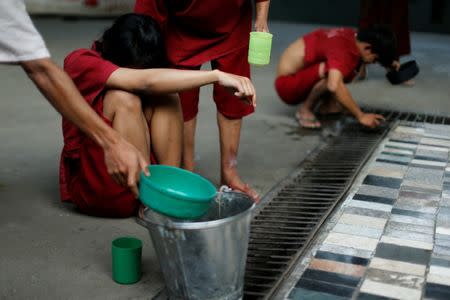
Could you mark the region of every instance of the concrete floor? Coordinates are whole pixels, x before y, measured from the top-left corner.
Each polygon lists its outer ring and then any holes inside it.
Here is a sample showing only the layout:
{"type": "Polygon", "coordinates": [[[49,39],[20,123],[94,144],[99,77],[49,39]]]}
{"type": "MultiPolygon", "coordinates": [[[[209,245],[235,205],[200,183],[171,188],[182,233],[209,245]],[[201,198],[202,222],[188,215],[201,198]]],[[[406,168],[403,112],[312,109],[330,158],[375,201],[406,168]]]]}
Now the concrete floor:
{"type": "MultiPolygon", "coordinates": [[[[58,188],[58,164],[62,141],[59,116],[44,100],[20,68],[12,66],[0,66],[0,85],[2,92],[0,107],[0,233],[3,237],[0,247],[0,299],[148,299],[157,295],[164,285],[156,257],[146,230],[135,223],[133,219],[120,220],[88,217],[80,214],[59,201],[58,188]],[[139,283],[129,286],[120,286],[111,280],[110,244],[114,237],[132,235],[143,240],[143,278],[139,283]]],[[[272,63],[269,67],[253,69],[253,76],[259,99],[257,113],[247,118],[244,123],[238,164],[241,176],[263,194],[292,171],[298,164],[320,142],[320,132],[299,131],[293,119],[294,108],[281,104],[273,89],[276,64],[282,50],[297,37],[317,27],[312,25],[272,23],[271,29],[275,36],[272,55],[272,63]]],[[[436,113],[450,115],[448,82],[450,74],[450,36],[426,34],[413,34],[413,52],[423,70],[414,87],[395,87],[388,84],[380,67],[370,67],[369,80],[352,85],[355,98],[362,103],[387,108],[436,113]]],[[[37,26],[46,40],[55,60],[60,63],[65,55],[73,49],[89,46],[92,40],[100,35],[103,29],[110,24],[111,20],[93,20],[65,21],[55,18],[35,19],[37,26]]],[[[217,129],[215,123],[215,108],[210,100],[211,90],[204,87],[199,117],[197,140],[198,172],[218,184],[219,164],[217,129]]]]}

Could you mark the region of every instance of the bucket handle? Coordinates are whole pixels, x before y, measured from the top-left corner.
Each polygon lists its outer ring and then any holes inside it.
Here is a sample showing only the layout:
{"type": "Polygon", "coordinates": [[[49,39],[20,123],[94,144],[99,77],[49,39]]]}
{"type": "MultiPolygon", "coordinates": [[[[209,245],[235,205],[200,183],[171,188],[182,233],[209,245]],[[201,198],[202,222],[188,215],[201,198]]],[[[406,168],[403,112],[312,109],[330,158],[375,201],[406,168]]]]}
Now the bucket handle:
{"type": "Polygon", "coordinates": [[[149,225],[145,219],[144,220],[143,216],[146,210],[148,210],[148,207],[143,208],[145,209],[139,209],[138,214],[135,218],[136,223],[144,227],[147,227],[149,225]]]}

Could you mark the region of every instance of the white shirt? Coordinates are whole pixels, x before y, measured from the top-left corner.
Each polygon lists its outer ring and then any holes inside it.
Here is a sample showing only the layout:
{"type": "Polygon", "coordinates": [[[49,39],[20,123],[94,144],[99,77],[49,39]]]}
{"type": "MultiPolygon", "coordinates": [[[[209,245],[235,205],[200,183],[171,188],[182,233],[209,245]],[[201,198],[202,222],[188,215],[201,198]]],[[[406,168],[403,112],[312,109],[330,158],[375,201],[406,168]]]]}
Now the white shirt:
{"type": "Polygon", "coordinates": [[[0,0],[0,63],[11,63],[51,57],[42,38],[34,26],[28,14],[23,0],[0,0]]]}

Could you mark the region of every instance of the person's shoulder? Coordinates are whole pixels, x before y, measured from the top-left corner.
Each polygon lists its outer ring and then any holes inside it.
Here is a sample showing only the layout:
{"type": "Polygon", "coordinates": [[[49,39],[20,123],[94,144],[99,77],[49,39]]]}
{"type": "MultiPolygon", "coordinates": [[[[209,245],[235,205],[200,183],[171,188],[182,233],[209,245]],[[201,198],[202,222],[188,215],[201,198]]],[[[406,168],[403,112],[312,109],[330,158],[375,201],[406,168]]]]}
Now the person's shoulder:
{"type": "Polygon", "coordinates": [[[90,49],[81,48],[73,51],[68,54],[64,60],[64,66],[65,68],[69,68],[74,65],[77,65],[85,59],[93,59],[91,58],[98,59],[102,59],[100,55],[97,51],[90,49]]]}

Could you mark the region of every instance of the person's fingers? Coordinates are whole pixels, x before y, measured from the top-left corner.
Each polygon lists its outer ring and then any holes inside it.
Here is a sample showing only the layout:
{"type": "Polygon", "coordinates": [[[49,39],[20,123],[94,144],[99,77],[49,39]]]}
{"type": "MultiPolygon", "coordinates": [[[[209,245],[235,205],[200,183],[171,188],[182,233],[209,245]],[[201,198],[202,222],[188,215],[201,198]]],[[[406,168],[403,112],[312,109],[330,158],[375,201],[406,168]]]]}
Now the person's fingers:
{"type": "Polygon", "coordinates": [[[384,116],[379,114],[377,114],[375,115],[377,119],[381,120],[385,120],[384,116]]]}
{"type": "Polygon", "coordinates": [[[380,125],[380,121],[378,119],[374,119],[374,120],[373,124],[374,122],[374,127],[376,127],[380,125]]]}
{"type": "Polygon", "coordinates": [[[253,107],[256,107],[256,102],[257,100],[256,93],[252,95],[252,99],[251,104],[252,102],[253,107]]]}
{"type": "Polygon", "coordinates": [[[120,185],[125,187],[127,186],[126,181],[122,174],[120,173],[115,173],[110,175],[112,176],[112,177],[115,182],[120,185]]]}
{"type": "Polygon", "coordinates": [[[145,176],[150,176],[150,172],[146,160],[141,157],[139,157],[139,163],[140,169],[144,172],[145,176]]]}
{"type": "Polygon", "coordinates": [[[256,90],[252,82],[248,79],[249,86],[251,91],[251,98],[252,98],[251,102],[254,107],[256,107],[256,90]]]}
{"type": "Polygon", "coordinates": [[[136,197],[140,196],[139,195],[138,189],[137,187],[136,176],[136,172],[131,172],[131,170],[128,174],[127,185],[131,190],[136,197]]]}
{"type": "Polygon", "coordinates": [[[248,92],[248,96],[252,96],[255,92],[253,86],[251,82],[247,77],[245,80],[246,88],[248,92]]]}

